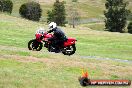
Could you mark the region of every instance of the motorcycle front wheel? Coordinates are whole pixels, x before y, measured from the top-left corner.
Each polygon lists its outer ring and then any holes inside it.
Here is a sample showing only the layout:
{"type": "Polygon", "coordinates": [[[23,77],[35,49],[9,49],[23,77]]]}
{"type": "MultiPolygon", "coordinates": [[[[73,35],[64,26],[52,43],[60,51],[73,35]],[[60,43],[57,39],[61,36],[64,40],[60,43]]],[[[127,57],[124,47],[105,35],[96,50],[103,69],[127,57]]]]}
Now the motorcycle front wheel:
{"type": "Polygon", "coordinates": [[[76,48],[75,44],[70,46],[65,47],[63,51],[61,52],[65,55],[69,55],[69,56],[74,54],[76,50],[76,48]]]}
{"type": "Polygon", "coordinates": [[[33,39],[29,41],[28,44],[28,48],[29,50],[40,51],[42,48],[42,43],[37,41],[35,40],[37,39],[33,39]]]}

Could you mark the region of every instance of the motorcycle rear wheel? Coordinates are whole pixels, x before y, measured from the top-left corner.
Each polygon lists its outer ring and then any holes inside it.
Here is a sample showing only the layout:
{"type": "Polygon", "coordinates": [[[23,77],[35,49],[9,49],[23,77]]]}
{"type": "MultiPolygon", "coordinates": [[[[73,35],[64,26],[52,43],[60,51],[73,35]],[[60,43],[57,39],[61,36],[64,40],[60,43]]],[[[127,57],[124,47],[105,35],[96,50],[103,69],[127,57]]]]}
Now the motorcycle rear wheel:
{"type": "Polygon", "coordinates": [[[69,55],[69,56],[74,54],[76,50],[76,48],[75,44],[64,48],[65,49],[61,52],[65,55],[69,55]]]}
{"type": "Polygon", "coordinates": [[[28,48],[29,50],[40,51],[42,48],[42,43],[37,41],[35,40],[37,39],[33,39],[29,41],[28,44],[28,48]]]}

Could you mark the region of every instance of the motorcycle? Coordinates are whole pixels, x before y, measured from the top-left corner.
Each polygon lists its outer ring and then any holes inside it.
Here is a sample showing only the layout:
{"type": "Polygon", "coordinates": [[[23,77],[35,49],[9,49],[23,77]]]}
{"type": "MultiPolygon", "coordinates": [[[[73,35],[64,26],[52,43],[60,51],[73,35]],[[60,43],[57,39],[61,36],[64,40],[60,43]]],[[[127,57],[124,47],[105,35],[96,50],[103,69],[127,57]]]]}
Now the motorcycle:
{"type": "MultiPolygon", "coordinates": [[[[55,52],[56,50],[57,49],[53,46],[52,41],[50,41],[47,39],[53,37],[53,34],[48,33],[43,30],[38,30],[35,35],[36,38],[29,41],[28,44],[28,49],[31,50],[36,51],[40,51],[41,50],[43,46],[50,52],[55,52]]],[[[75,53],[76,49],[76,48],[75,44],[77,40],[74,38],[69,38],[71,37],[67,38],[68,39],[64,41],[63,45],[59,47],[59,51],[63,53],[65,55],[73,55],[75,53]]]]}

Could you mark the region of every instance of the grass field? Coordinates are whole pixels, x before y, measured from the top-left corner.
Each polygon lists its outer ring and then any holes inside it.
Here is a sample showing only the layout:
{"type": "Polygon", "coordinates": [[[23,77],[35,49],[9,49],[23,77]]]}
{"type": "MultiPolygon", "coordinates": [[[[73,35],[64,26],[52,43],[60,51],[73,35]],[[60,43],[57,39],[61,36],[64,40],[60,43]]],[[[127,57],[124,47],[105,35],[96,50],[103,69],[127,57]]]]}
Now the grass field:
{"type": "MultiPolygon", "coordinates": [[[[103,2],[101,0],[95,1],[88,0],[82,1],[80,1],[76,3],[71,3],[71,0],[64,0],[66,2],[65,6],[66,6],[67,15],[68,15],[68,11],[69,7],[70,6],[74,4],[74,7],[77,8],[82,18],[83,17],[88,17],[86,18],[93,17],[100,17],[101,13],[102,14],[103,9],[104,5],[103,7],[103,2]],[[88,3],[86,5],[86,2],[90,2],[88,3]],[[98,7],[97,5],[98,3],[98,7]]],[[[45,0],[38,0],[40,3],[43,11],[42,15],[43,13],[43,18],[47,17],[47,11],[52,9],[53,5],[55,0],[47,0],[49,1],[45,0]]],[[[20,0],[22,1],[11,0],[14,2],[14,6],[12,15],[15,16],[17,16],[18,18],[19,14],[19,9],[21,5],[22,4],[29,1],[34,1],[32,0],[20,0]]],[[[63,1],[63,0],[59,0],[62,1],[63,1]]]]}
{"type": "MultiPolygon", "coordinates": [[[[83,18],[102,18],[103,16],[103,14],[105,9],[104,5],[105,7],[105,0],[78,0],[78,2],[74,3],[72,3],[72,0],[59,0],[61,1],[65,1],[66,3],[65,5],[66,9],[67,16],[69,12],[69,8],[71,5],[75,5],[74,6],[78,11],[82,19],[83,18]]],[[[51,10],[55,0],[12,0],[14,4],[13,12],[12,14],[13,16],[17,16],[18,18],[19,14],[19,9],[21,5],[22,4],[29,1],[38,1],[41,5],[43,11],[42,15],[43,13],[42,17],[45,18],[47,17],[47,11],[50,10],[51,10]]],[[[132,4],[131,0],[124,0],[129,2],[129,6],[128,7],[131,11],[132,9],[132,4]]]]}
{"type": "MultiPolygon", "coordinates": [[[[35,37],[34,34],[36,30],[37,27],[42,26],[47,27],[46,25],[35,22],[32,22],[27,20],[9,16],[10,15],[0,14],[1,19],[0,20],[0,36],[1,34],[0,41],[0,88],[81,88],[81,87],[78,81],[78,77],[81,76],[81,69],[83,68],[89,71],[90,78],[95,79],[127,79],[132,80],[132,63],[114,61],[112,60],[97,60],[93,58],[95,56],[99,58],[109,58],[113,59],[132,60],[132,40],[131,42],[132,35],[131,35],[127,33],[122,34],[120,33],[112,33],[93,30],[84,25],[80,26],[75,29],[68,27],[63,28],[67,35],[68,36],[77,38],[77,51],[75,55],[71,56],[65,56],[61,54],[59,54],[49,53],[44,47],[42,51],[38,52],[32,51],[27,50],[27,44],[29,40],[35,37]],[[88,56],[92,57],[89,60],[88,56]],[[82,57],[86,57],[86,58],[82,58],[82,57]]],[[[118,87],[121,88],[131,88],[129,87],[118,87]]],[[[113,88],[111,87],[103,87],[106,88],[113,88]]]]}

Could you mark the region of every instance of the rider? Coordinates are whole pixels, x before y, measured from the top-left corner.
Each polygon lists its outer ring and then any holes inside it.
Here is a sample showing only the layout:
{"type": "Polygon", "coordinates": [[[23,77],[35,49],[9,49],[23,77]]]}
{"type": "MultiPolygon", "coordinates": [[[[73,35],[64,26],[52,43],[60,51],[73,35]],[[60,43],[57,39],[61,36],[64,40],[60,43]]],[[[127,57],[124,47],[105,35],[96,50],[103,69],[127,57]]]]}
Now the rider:
{"type": "Polygon", "coordinates": [[[60,51],[59,48],[59,46],[62,46],[65,40],[66,42],[67,39],[64,32],[59,28],[58,28],[56,23],[55,22],[51,22],[49,25],[49,29],[52,29],[47,32],[49,33],[53,32],[53,37],[48,39],[50,41],[52,41],[52,45],[54,46],[56,50],[54,51],[59,52],[60,51]]]}

